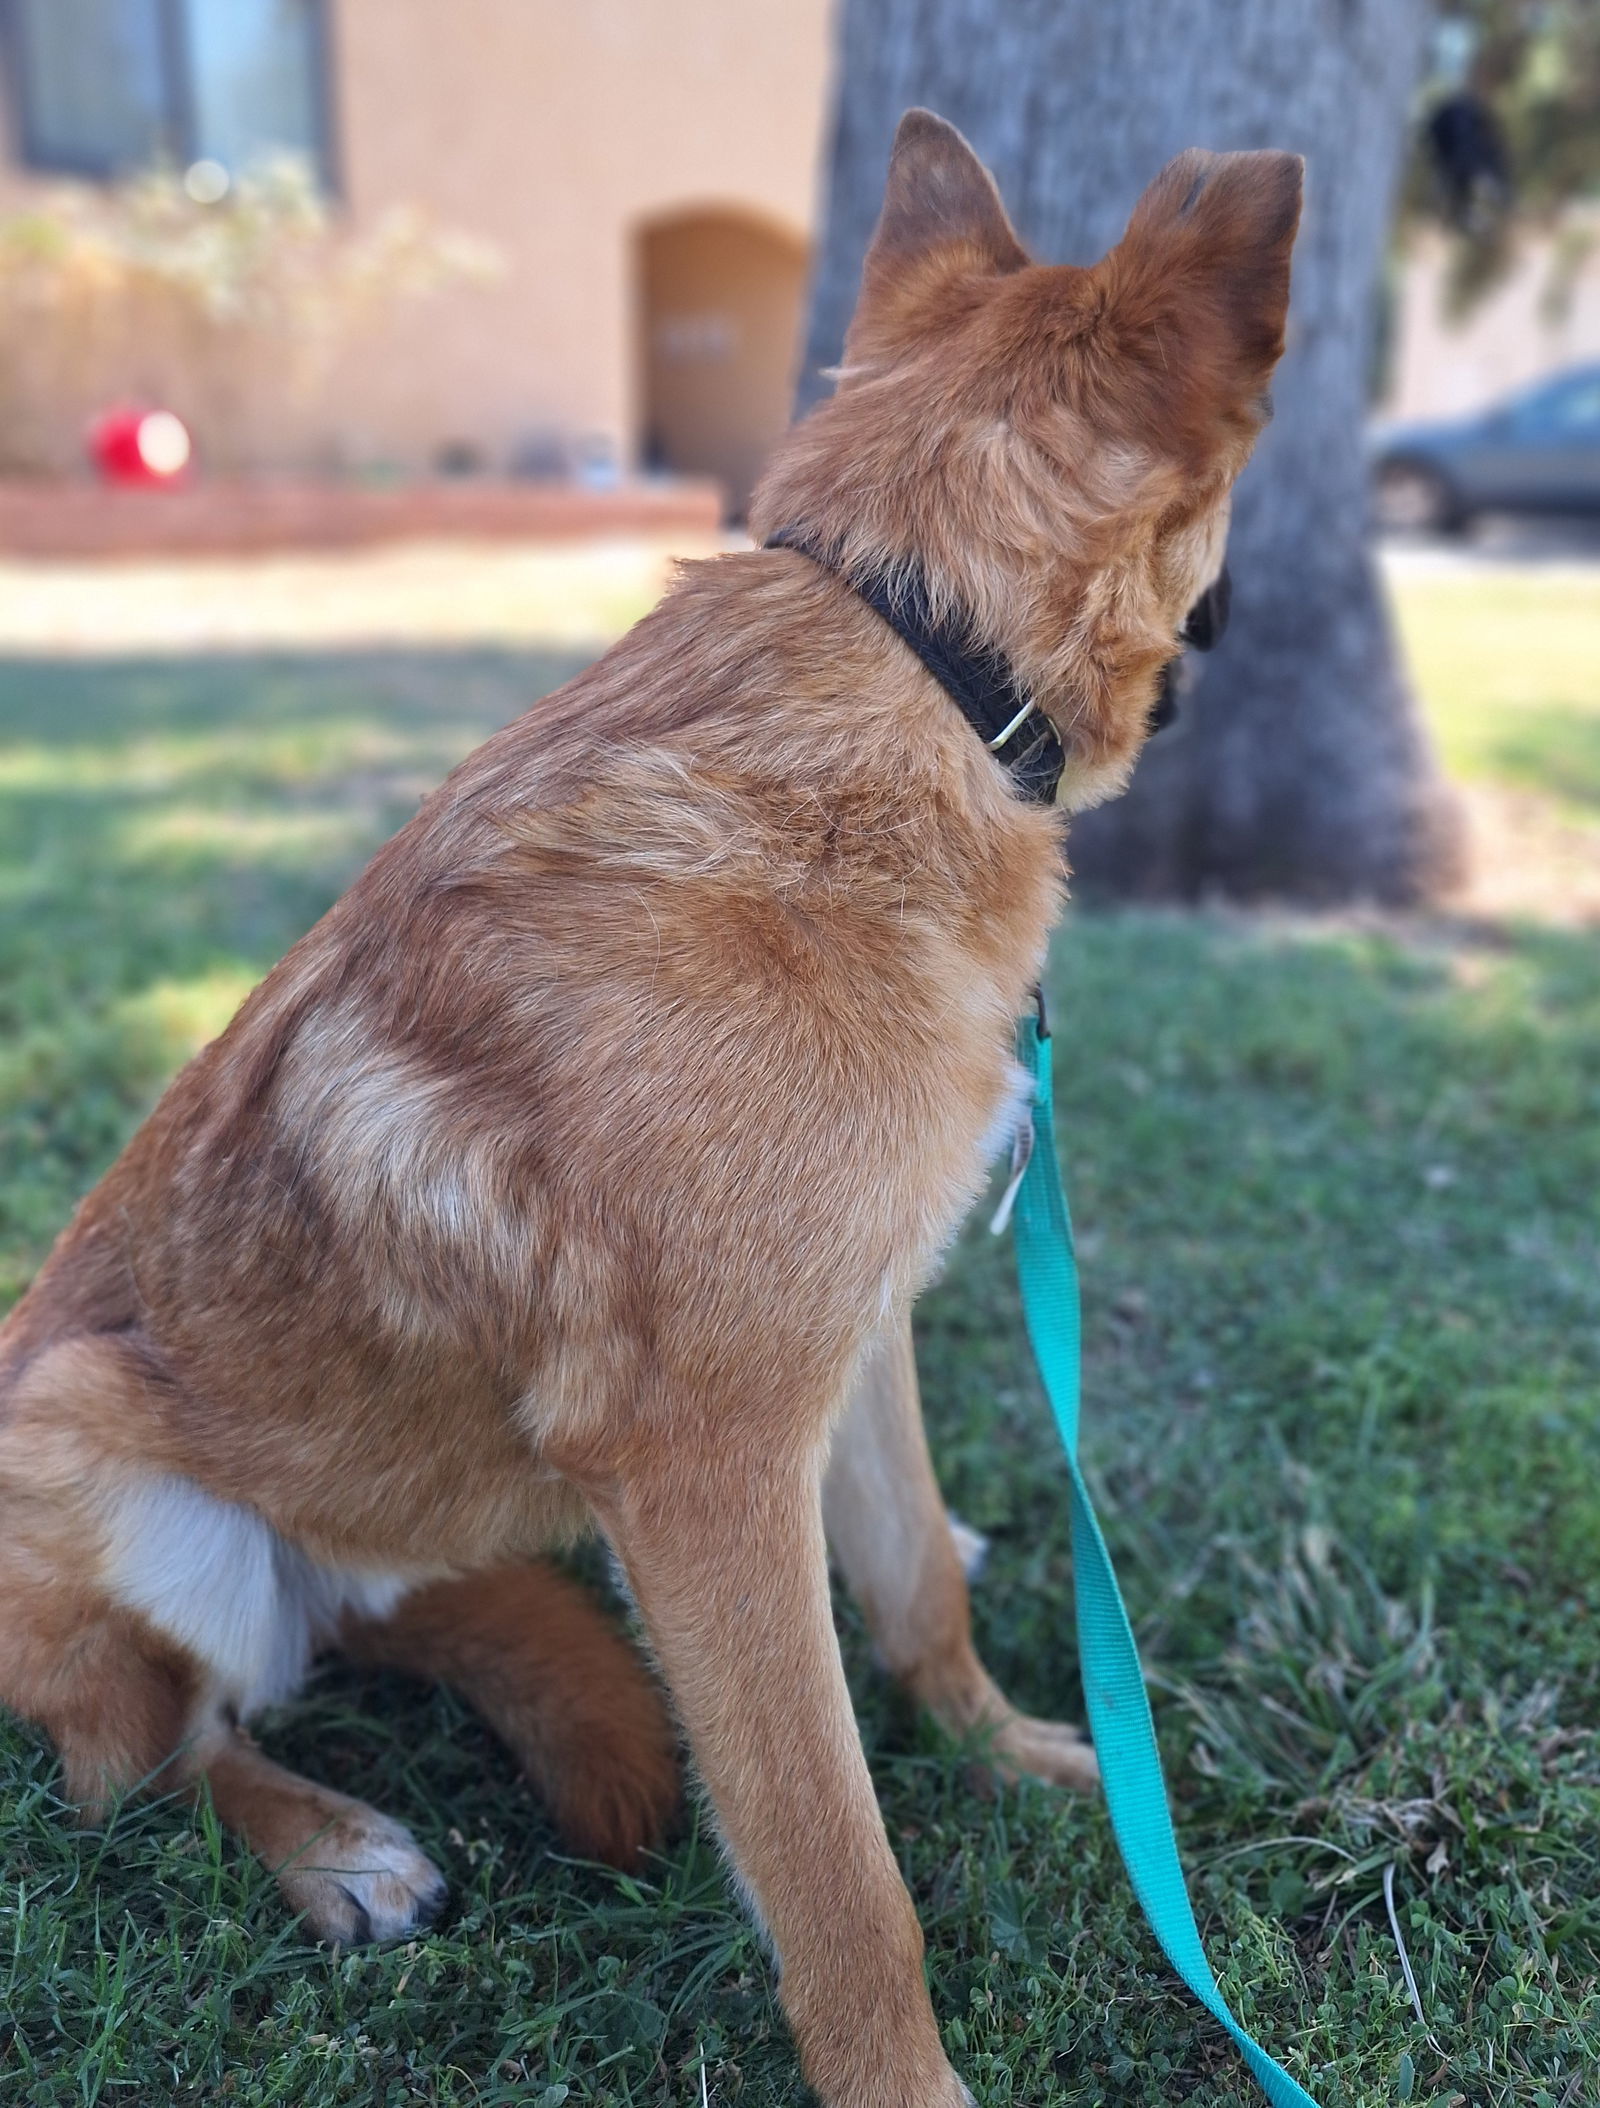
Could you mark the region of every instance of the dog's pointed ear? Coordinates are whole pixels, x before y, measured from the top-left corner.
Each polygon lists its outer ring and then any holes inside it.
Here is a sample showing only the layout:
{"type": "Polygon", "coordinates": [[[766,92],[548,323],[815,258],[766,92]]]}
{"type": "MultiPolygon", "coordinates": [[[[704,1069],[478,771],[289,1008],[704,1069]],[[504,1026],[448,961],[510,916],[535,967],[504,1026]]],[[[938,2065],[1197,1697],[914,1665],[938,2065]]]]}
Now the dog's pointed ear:
{"type": "Polygon", "coordinates": [[[882,209],[864,262],[861,292],[847,341],[846,364],[869,347],[901,336],[952,281],[965,276],[990,276],[1019,270],[1030,262],[1012,228],[991,175],[956,128],[928,110],[912,109],[901,119],[893,145],[882,209]]]}
{"type": "Polygon", "coordinates": [[[1300,218],[1304,164],[1298,155],[1272,151],[1213,153],[1194,148],[1169,164],[1140,198],[1121,242],[1103,261],[1104,314],[1120,350],[1152,368],[1189,443],[1205,443],[1205,425],[1259,424],[1267,413],[1266,387],[1284,348],[1292,247],[1300,218]]]}

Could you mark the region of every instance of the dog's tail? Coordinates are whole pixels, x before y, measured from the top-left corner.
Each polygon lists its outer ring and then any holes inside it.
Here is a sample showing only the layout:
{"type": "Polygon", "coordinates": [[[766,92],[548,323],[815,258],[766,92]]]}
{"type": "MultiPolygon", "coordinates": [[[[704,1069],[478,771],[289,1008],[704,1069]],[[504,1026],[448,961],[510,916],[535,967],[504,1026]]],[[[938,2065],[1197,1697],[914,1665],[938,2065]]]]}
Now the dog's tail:
{"type": "Polygon", "coordinates": [[[631,1869],[663,1833],[679,1802],[676,1734],[661,1692],[638,1653],[578,1582],[544,1561],[431,1584],[407,1596],[388,1620],[348,1620],[341,1636],[345,1650],[358,1660],[398,1668],[449,1683],[471,1702],[512,1749],[545,1800],[564,1843],[576,1855],[631,1869]]]}

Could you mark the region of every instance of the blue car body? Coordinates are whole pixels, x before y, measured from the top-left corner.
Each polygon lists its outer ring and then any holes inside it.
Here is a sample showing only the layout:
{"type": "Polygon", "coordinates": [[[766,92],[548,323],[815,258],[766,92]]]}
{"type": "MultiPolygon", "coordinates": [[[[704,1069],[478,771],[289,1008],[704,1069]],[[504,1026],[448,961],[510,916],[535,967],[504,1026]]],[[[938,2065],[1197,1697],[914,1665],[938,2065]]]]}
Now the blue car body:
{"type": "Polygon", "coordinates": [[[1379,425],[1371,434],[1370,449],[1381,500],[1386,481],[1398,490],[1409,475],[1420,489],[1431,479],[1438,516],[1426,524],[1454,527],[1477,511],[1600,512],[1600,364],[1566,370],[1483,412],[1453,420],[1379,425]]]}

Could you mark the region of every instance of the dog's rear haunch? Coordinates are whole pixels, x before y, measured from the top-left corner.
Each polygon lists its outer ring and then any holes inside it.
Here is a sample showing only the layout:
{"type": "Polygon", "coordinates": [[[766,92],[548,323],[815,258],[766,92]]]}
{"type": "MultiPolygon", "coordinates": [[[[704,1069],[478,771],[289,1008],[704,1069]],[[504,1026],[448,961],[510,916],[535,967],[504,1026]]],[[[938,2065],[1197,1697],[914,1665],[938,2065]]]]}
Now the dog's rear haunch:
{"type": "Polygon", "coordinates": [[[603,660],[473,753],[186,1069],[76,1216],[0,1335],[0,1696],[55,1737],[71,1798],[90,1808],[139,1781],[208,1790],[317,1934],[343,1939],[408,1933],[435,1909],[443,1880],[398,1824],[267,1762],[238,1724],[293,1689],[318,1648],[340,1646],[461,1685],[519,1753],[574,1848],[628,1863],[658,1835],[677,1797],[674,1738],[655,1684],[596,1606],[538,1555],[597,1521],[622,1562],[739,1876],[770,1932],[806,2074],[826,2103],[915,2108],[960,2101],[923,1984],[921,1935],[886,1839],[853,1721],[830,1614],[824,1528],[890,1668],[954,1731],[985,1730],[997,1769],[1088,1785],[1094,1759],[1071,1729],[1018,1716],[972,1653],[964,1579],[928,1462],[909,1351],[908,1307],[976,1191],[1017,1090],[1010,1043],[1063,895],[1061,814],[1115,791],[1134,762],[1184,615],[1219,569],[1231,485],[1256,438],[1283,335],[1302,170],[1287,154],[1185,155],[1153,182],[1117,248],[1092,269],[1032,265],[986,173],[948,125],[917,111],[902,123],[835,394],[784,441],[755,499],[756,536],[797,527],[829,563],[775,547],[698,563],[603,660]],[[937,682],[849,583],[916,565],[933,603],[1007,658],[1057,732],[1067,759],[1057,809],[1022,798],[937,682]]]}

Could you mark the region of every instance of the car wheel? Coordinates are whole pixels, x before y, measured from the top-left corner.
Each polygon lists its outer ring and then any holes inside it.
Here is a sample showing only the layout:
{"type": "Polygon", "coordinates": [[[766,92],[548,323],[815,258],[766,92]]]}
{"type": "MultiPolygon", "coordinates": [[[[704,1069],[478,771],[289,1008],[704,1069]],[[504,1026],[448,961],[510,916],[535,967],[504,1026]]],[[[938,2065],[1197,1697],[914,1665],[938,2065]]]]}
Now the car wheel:
{"type": "Polygon", "coordinates": [[[1375,512],[1378,525],[1385,531],[1407,533],[1443,533],[1457,531],[1464,523],[1462,508],[1454,490],[1441,473],[1425,461],[1394,458],[1381,464],[1376,477],[1375,512]]]}

